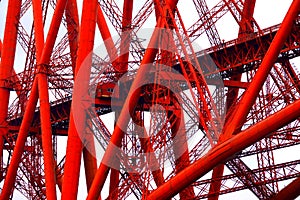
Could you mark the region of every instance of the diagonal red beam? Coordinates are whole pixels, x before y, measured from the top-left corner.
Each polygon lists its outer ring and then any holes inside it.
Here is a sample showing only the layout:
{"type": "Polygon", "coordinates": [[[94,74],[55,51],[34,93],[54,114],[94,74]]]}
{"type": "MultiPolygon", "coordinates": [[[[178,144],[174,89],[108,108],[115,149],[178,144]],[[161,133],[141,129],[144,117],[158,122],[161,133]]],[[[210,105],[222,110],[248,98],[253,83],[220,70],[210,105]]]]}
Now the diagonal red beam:
{"type": "Polygon", "coordinates": [[[290,199],[296,199],[300,194],[300,189],[299,191],[300,185],[300,179],[299,177],[286,186],[274,196],[271,200],[275,200],[290,199]]]}
{"type": "Polygon", "coordinates": [[[4,200],[9,199],[10,196],[12,191],[17,173],[17,171],[23,152],[28,132],[32,122],[34,114],[34,110],[35,110],[38,97],[37,79],[35,79],[32,86],[32,90],[26,107],[25,110],[22,122],[20,127],[19,132],[14,149],[14,150],[6,175],[0,198],[0,200],[4,200]]]}
{"type": "Polygon", "coordinates": [[[285,42],[291,31],[293,23],[297,16],[299,12],[300,6],[300,0],[294,0],[291,5],[285,17],[268,50],[260,66],[248,88],[244,93],[242,98],[237,106],[235,110],[235,114],[231,117],[225,125],[224,132],[224,136],[234,134],[243,125],[250,110],[255,101],[257,96],[263,85],[265,81],[283,46],[285,42]]]}
{"type": "Polygon", "coordinates": [[[242,151],[244,149],[267,136],[273,132],[286,125],[299,117],[300,117],[300,100],[297,100],[280,111],[270,116],[262,121],[232,137],[224,142],[216,146],[211,150],[204,156],[172,178],[167,182],[150,194],[147,199],[151,200],[158,199],[167,199],[172,197],[185,188],[210,171],[211,169],[219,164],[226,162],[227,159],[242,151]]]}
{"type": "MultiPolygon", "coordinates": [[[[83,146],[80,138],[78,134],[82,134],[84,127],[86,123],[86,118],[84,114],[78,117],[81,119],[78,119],[76,125],[74,119],[73,113],[71,110],[70,119],[66,155],[66,159],[64,177],[63,185],[62,190],[62,200],[76,199],[78,191],[79,177],[81,161],[81,155],[83,146]]],[[[76,77],[83,63],[87,64],[88,68],[85,70],[90,70],[90,65],[92,57],[91,52],[93,51],[95,31],[96,26],[97,6],[97,0],[84,0],[82,10],[81,24],[79,36],[79,41],[78,54],[76,64],[75,75],[74,79],[76,80],[76,77]]],[[[78,86],[79,94],[85,94],[88,88],[89,82],[90,71],[86,71],[86,74],[81,74],[84,81],[78,86]]],[[[72,101],[72,108],[79,105],[74,105],[74,101],[72,101]]],[[[86,111],[82,110],[82,114],[86,111]]],[[[73,99],[77,97],[74,95],[73,99]]]]}
{"type": "Polygon", "coordinates": [[[97,24],[105,46],[109,57],[115,70],[118,71],[122,71],[119,69],[118,62],[118,52],[114,43],[112,39],[112,37],[107,24],[103,13],[99,3],[98,2],[97,8],[98,6],[97,13],[97,24]]]}

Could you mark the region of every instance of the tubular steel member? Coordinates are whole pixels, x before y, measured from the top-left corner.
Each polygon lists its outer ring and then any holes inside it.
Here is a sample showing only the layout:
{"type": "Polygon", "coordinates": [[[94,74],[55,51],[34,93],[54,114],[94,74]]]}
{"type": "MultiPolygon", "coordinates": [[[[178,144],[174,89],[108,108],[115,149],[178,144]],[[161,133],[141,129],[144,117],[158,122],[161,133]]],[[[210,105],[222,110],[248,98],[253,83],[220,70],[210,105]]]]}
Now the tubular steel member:
{"type": "MultiPolygon", "coordinates": [[[[78,134],[82,132],[86,119],[85,115],[81,115],[78,121],[80,124],[75,124],[73,115],[71,110],[70,117],[70,121],[69,125],[65,167],[65,171],[62,190],[62,200],[76,199],[77,197],[79,179],[81,159],[81,155],[83,146],[78,134]]],[[[79,40],[78,54],[76,64],[76,68],[74,78],[76,81],[76,76],[83,62],[88,63],[89,67],[91,62],[91,53],[93,50],[95,31],[96,26],[97,4],[97,0],[84,0],[82,11],[86,10],[90,12],[83,12],[82,14],[80,31],[79,40]]],[[[89,82],[87,81],[81,84],[79,89],[84,95],[87,90],[89,82]]],[[[84,75],[85,80],[89,80],[90,70],[84,75]]],[[[75,105],[74,106],[72,101],[71,109],[73,109],[75,105]]]]}
{"type": "Polygon", "coordinates": [[[170,198],[191,184],[211,170],[211,169],[219,164],[224,162],[230,157],[238,153],[249,146],[267,136],[276,130],[286,125],[299,117],[300,117],[299,108],[300,110],[300,100],[297,101],[265,119],[251,127],[241,132],[220,144],[211,150],[204,156],[179,173],[149,195],[147,199],[153,200],[158,199],[166,199],[170,198]]]}
{"type": "Polygon", "coordinates": [[[21,125],[19,131],[18,137],[15,145],[14,150],[9,167],[8,168],[1,194],[0,199],[3,200],[9,199],[9,195],[10,196],[13,189],[18,167],[20,162],[21,157],[24,149],[25,143],[29,129],[30,128],[33,117],[34,110],[35,110],[38,97],[38,90],[37,79],[35,79],[33,83],[32,90],[28,101],[28,105],[26,106],[25,111],[21,125]]]}
{"type": "Polygon", "coordinates": [[[38,66],[38,73],[36,77],[38,80],[38,85],[40,104],[40,109],[42,140],[42,146],[44,155],[44,159],[46,187],[46,193],[47,199],[51,199],[56,200],[56,178],[54,166],[54,161],[52,145],[52,136],[50,120],[50,110],[48,89],[47,72],[47,66],[44,66],[41,62],[44,41],[42,13],[42,5],[40,1],[35,0],[33,1],[34,15],[34,22],[36,45],[36,54],[38,66]]]}
{"type": "MultiPolygon", "coordinates": [[[[174,154],[175,158],[177,158],[175,161],[175,168],[176,174],[181,173],[179,172],[183,170],[191,164],[189,159],[188,148],[187,140],[186,135],[186,130],[180,130],[180,124],[185,122],[184,121],[184,116],[182,112],[180,112],[180,116],[176,118],[174,124],[171,129],[172,131],[172,138],[175,144],[173,147],[174,154]]],[[[187,186],[184,190],[179,193],[180,199],[193,199],[195,198],[195,194],[192,186],[190,185],[191,186],[187,186]]]]}
{"type": "Polygon", "coordinates": [[[7,84],[8,78],[12,75],[15,55],[16,46],[17,38],[17,24],[19,23],[21,4],[21,0],[10,0],[8,4],[8,8],[5,28],[3,44],[0,45],[1,51],[0,75],[0,121],[0,160],[2,160],[4,135],[6,135],[8,130],[7,127],[7,123],[6,119],[7,119],[10,91],[9,85],[7,84]]]}

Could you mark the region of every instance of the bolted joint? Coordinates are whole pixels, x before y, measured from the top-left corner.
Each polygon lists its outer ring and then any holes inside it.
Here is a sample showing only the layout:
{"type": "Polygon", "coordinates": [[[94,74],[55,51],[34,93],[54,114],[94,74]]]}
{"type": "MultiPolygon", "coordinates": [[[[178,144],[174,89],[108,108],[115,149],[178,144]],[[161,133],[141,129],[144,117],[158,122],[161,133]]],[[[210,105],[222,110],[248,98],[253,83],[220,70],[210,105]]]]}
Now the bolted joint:
{"type": "Polygon", "coordinates": [[[49,65],[47,64],[38,64],[36,67],[36,74],[44,74],[49,75],[50,73],[49,69],[49,65]]]}
{"type": "Polygon", "coordinates": [[[0,79],[0,88],[8,89],[9,90],[13,90],[13,81],[9,79],[0,79]]]}

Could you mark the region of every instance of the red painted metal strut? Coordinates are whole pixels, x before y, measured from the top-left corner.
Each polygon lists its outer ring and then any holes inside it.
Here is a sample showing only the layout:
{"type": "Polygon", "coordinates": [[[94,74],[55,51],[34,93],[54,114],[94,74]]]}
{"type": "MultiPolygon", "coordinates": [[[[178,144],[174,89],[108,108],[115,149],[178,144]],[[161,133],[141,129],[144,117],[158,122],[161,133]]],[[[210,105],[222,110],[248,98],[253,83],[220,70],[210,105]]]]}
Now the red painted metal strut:
{"type": "MultiPolygon", "coordinates": [[[[79,134],[84,134],[84,128],[86,121],[85,115],[80,115],[80,118],[76,124],[75,123],[73,113],[71,110],[70,116],[70,120],[68,134],[67,151],[66,156],[65,171],[62,192],[62,200],[77,199],[79,176],[80,172],[81,156],[83,146],[79,134]]],[[[82,73],[83,83],[79,83],[79,90],[78,94],[86,94],[89,82],[90,70],[89,72],[90,67],[91,59],[94,43],[94,38],[96,25],[97,5],[97,0],[85,0],[83,3],[83,10],[89,10],[89,12],[83,12],[81,20],[81,24],[79,36],[79,41],[78,54],[76,62],[76,67],[74,79],[76,80],[76,76],[83,64],[89,66],[89,67],[85,67],[86,73],[82,73]]],[[[72,107],[74,110],[74,106],[79,106],[72,103],[72,107]]],[[[83,109],[82,113],[86,112],[83,109]]]]}

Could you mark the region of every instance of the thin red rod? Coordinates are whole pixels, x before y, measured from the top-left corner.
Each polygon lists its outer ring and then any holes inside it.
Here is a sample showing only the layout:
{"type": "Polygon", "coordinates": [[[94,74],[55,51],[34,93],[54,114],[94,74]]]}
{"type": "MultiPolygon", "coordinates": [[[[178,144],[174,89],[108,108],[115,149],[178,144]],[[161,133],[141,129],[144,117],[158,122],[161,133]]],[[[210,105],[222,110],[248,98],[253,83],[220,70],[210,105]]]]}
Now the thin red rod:
{"type": "Polygon", "coordinates": [[[98,7],[97,12],[97,24],[105,46],[108,53],[108,55],[112,63],[112,64],[116,71],[120,71],[118,64],[118,52],[114,43],[110,32],[101,8],[99,2],[97,6],[98,7]]]}
{"type": "Polygon", "coordinates": [[[70,49],[70,50],[72,65],[73,72],[75,72],[76,63],[76,59],[78,46],[79,21],[77,4],[76,0],[69,0],[67,1],[66,10],[66,17],[68,34],[70,49]]]}
{"type": "MultiPolygon", "coordinates": [[[[68,133],[67,150],[66,156],[65,171],[63,185],[62,198],[63,200],[76,199],[77,197],[79,178],[81,159],[81,154],[83,146],[80,138],[78,134],[84,132],[83,128],[85,125],[86,119],[84,113],[81,117],[75,125],[75,123],[73,114],[72,110],[70,116],[70,121],[68,133]]],[[[82,12],[81,24],[80,31],[79,40],[78,55],[76,63],[75,78],[76,81],[76,76],[81,66],[86,59],[85,63],[91,63],[91,53],[93,49],[96,23],[97,7],[97,0],[84,0],[82,10],[87,12],[82,12]]],[[[85,83],[79,84],[78,90],[83,92],[87,91],[89,82],[88,82],[90,73],[89,69],[86,69],[87,74],[82,74],[85,81],[85,83]]],[[[72,109],[76,106],[81,106],[79,105],[74,105],[72,101],[71,109],[72,109]]],[[[87,64],[89,67],[91,65],[87,64]]]]}
{"type": "Polygon", "coordinates": [[[56,200],[56,177],[54,159],[53,155],[52,140],[52,131],[50,119],[50,109],[48,89],[48,85],[47,74],[41,73],[39,74],[38,75],[38,85],[40,104],[40,109],[42,140],[42,147],[44,155],[45,180],[46,188],[46,195],[47,199],[52,200],[56,200]]]}
{"type": "Polygon", "coordinates": [[[245,121],[250,109],[255,101],[257,96],[265,81],[283,46],[287,38],[291,31],[293,23],[297,16],[299,12],[300,6],[300,0],[294,0],[291,5],[282,23],[280,28],[276,34],[258,70],[248,88],[245,92],[241,100],[236,109],[235,113],[226,125],[224,132],[225,135],[229,135],[233,134],[236,130],[240,128],[245,121]]]}
{"type": "Polygon", "coordinates": [[[35,37],[36,47],[36,54],[37,62],[39,63],[41,60],[42,53],[44,45],[44,31],[43,22],[42,9],[42,5],[41,1],[37,0],[33,0],[32,3],[33,8],[34,26],[35,37]]]}
{"type": "Polygon", "coordinates": [[[85,170],[86,181],[87,191],[89,191],[91,185],[97,170],[97,163],[95,145],[94,140],[94,136],[92,130],[91,132],[92,128],[93,130],[91,121],[87,121],[87,125],[90,127],[86,130],[87,133],[84,139],[85,143],[85,147],[83,149],[83,158],[85,170]]]}
{"type": "Polygon", "coordinates": [[[298,100],[283,109],[251,127],[243,131],[222,143],[217,146],[211,150],[204,156],[186,168],[178,174],[149,195],[147,199],[151,200],[158,199],[167,199],[172,197],[185,188],[203,176],[207,173],[214,167],[224,162],[229,158],[251,145],[272,133],[273,132],[286,125],[299,117],[300,117],[300,100],[298,100]]]}
{"type": "Polygon", "coordinates": [[[94,150],[95,150],[94,143],[94,139],[90,140],[89,145],[93,145],[87,148],[85,146],[83,149],[83,158],[85,170],[86,182],[87,190],[88,192],[90,188],[95,175],[97,170],[97,161],[95,155],[95,151],[92,153],[89,151],[94,150]]]}
{"type": "Polygon", "coordinates": [[[130,44],[131,40],[131,27],[132,16],[133,4],[133,0],[124,0],[124,1],[122,24],[121,42],[120,47],[120,54],[119,61],[121,65],[120,70],[123,73],[127,72],[128,65],[129,51],[130,44]]]}
{"type": "MultiPolygon", "coordinates": [[[[175,164],[175,170],[176,174],[177,174],[185,168],[189,166],[190,164],[189,156],[188,151],[188,146],[187,142],[185,126],[184,115],[181,111],[177,118],[176,117],[175,122],[171,129],[172,131],[173,141],[174,143],[173,148],[175,159],[176,157],[175,164]]],[[[194,187],[190,185],[180,192],[179,195],[180,199],[184,200],[185,199],[195,199],[195,194],[193,188],[194,187]]]]}

